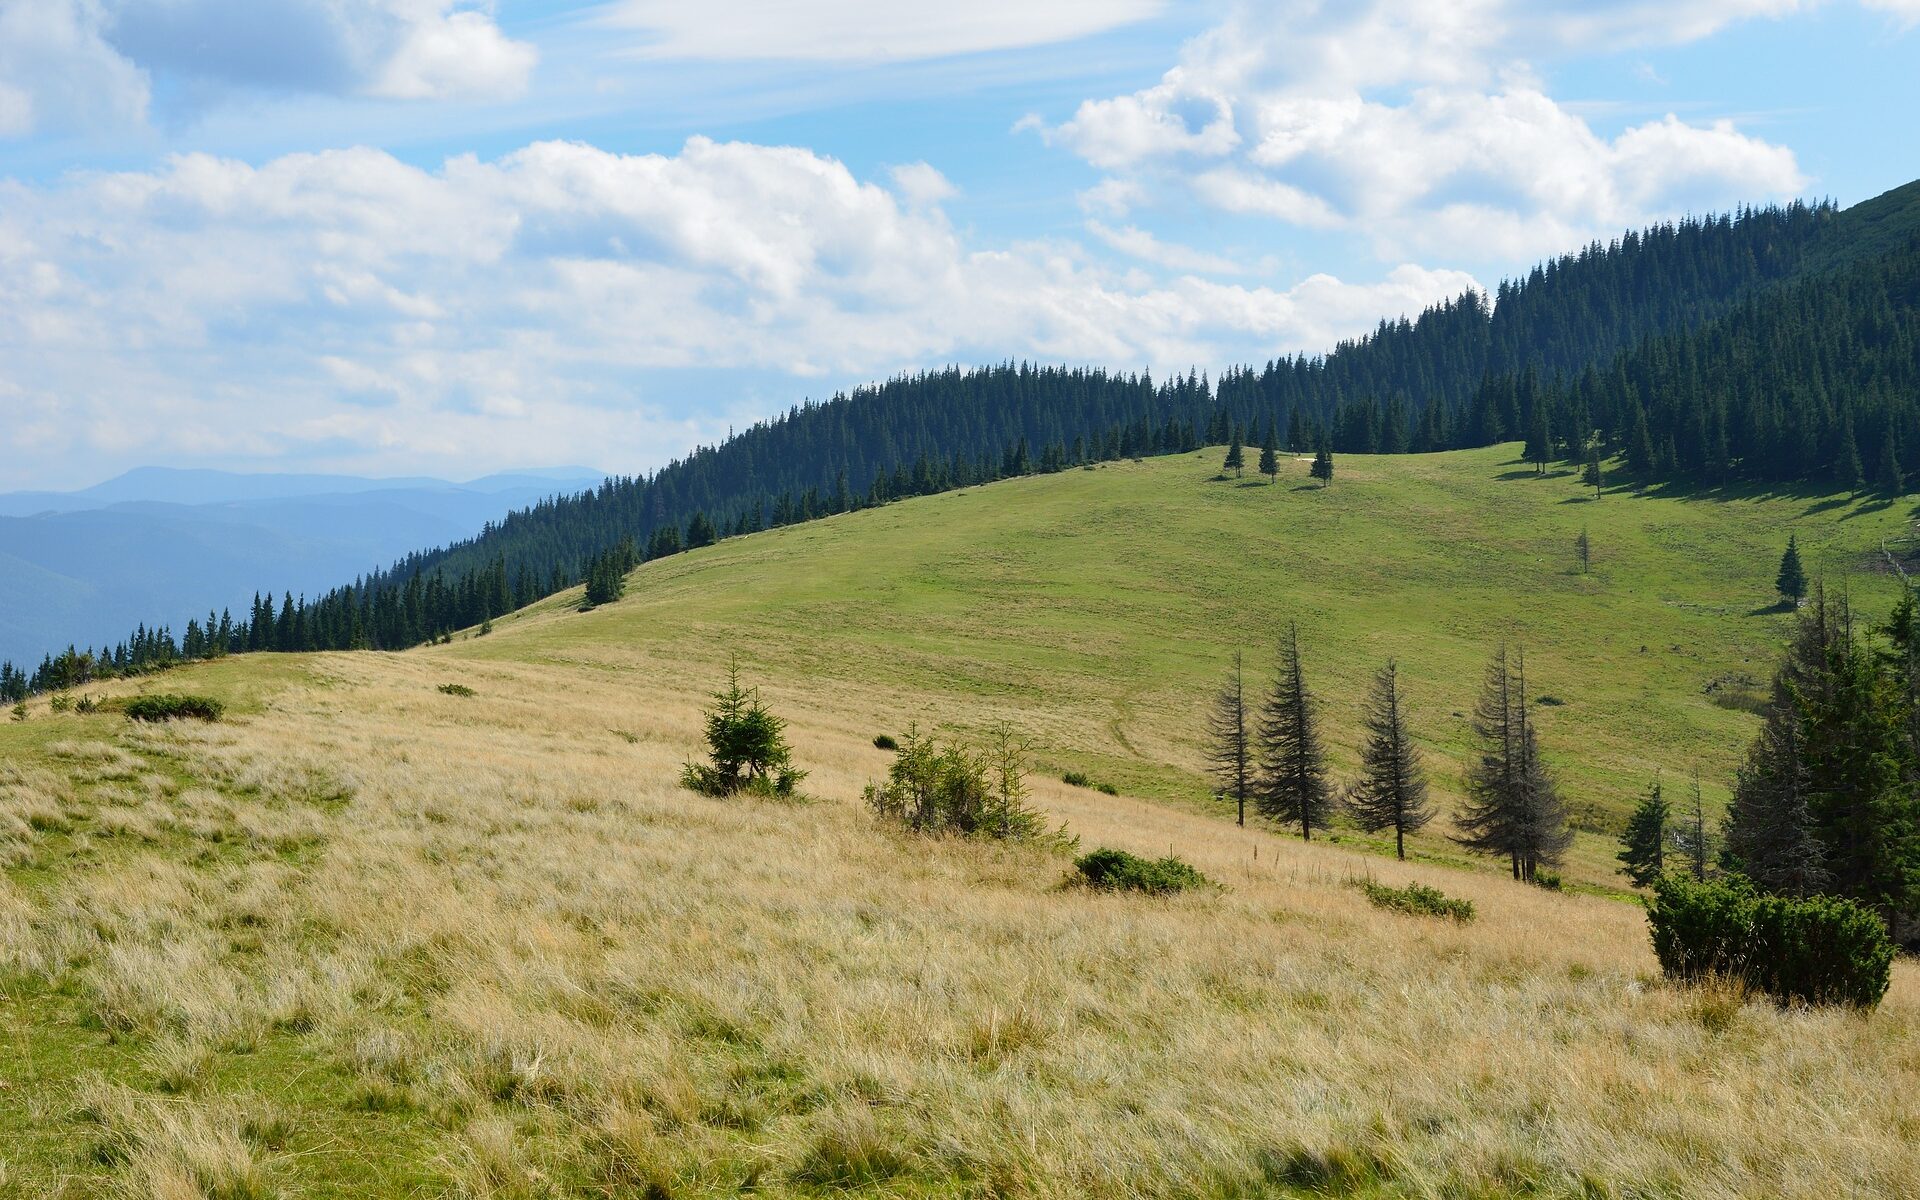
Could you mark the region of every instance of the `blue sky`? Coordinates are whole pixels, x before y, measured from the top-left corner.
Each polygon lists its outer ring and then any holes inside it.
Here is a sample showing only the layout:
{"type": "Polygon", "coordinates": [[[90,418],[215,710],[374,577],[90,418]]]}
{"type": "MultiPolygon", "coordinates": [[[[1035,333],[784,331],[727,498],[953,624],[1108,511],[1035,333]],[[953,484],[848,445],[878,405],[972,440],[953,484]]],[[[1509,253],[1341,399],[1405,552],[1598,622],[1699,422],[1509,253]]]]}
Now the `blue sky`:
{"type": "Polygon", "coordinates": [[[619,0],[591,5],[497,0],[0,0],[0,489],[81,486],[136,464],[465,476],[541,462],[635,472],[809,396],[916,367],[1018,358],[1185,371],[1313,350],[1596,237],[1685,213],[1813,195],[1852,203],[1920,175],[1920,0],[1817,3],[1764,0],[1195,3],[1166,0],[975,0],[964,7],[864,0],[619,0]]]}

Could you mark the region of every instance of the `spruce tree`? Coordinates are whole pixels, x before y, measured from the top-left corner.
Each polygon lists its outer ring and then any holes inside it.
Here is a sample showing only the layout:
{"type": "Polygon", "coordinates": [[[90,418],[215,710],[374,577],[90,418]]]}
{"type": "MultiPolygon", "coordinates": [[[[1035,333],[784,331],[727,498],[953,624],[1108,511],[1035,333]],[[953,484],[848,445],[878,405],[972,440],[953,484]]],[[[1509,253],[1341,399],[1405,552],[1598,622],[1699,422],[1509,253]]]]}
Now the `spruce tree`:
{"type": "Polygon", "coordinates": [[[1514,879],[1533,883],[1540,868],[1557,866],[1573,841],[1564,803],[1539,751],[1537,731],[1528,712],[1524,654],[1517,651],[1511,660],[1503,644],[1489,663],[1472,725],[1481,748],[1467,775],[1467,802],[1456,816],[1456,841],[1471,850],[1508,857],[1514,879]]]}
{"type": "Polygon", "coordinates": [[[1277,672],[1270,694],[1264,703],[1258,729],[1260,764],[1254,787],[1258,811],[1269,818],[1298,826],[1304,840],[1310,840],[1314,827],[1326,827],[1331,798],[1314,701],[1306,686],[1300,653],[1297,623],[1290,622],[1281,646],[1277,672]]]}
{"type": "Polygon", "coordinates": [[[1232,437],[1226,457],[1222,468],[1234,471],[1237,478],[1243,476],[1243,469],[1244,457],[1242,440],[1237,426],[1232,437]]]}
{"type": "Polygon", "coordinates": [[[1250,727],[1244,687],[1241,654],[1236,650],[1228,677],[1216,697],[1208,725],[1210,770],[1220,791],[1236,801],[1237,824],[1244,826],[1247,800],[1251,790],[1255,765],[1254,731],[1250,727]]]}
{"type": "Polygon", "coordinates": [[[1329,486],[1334,474],[1334,462],[1330,451],[1323,443],[1318,450],[1310,468],[1310,475],[1321,482],[1322,487],[1329,486]]]}
{"type": "Polygon", "coordinates": [[[1405,699],[1398,678],[1397,665],[1391,658],[1376,674],[1364,718],[1370,736],[1362,754],[1363,776],[1347,791],[1346,804],[1359,827],[1370,832],[1393,828],[1397,858],[1406,859],[1405,836],[1425,826],[1433,817],[1423,763],[1408,729],[1405,699]]]}
{"type": "Polygon", "coordinates": [[[1703,797],[1697,771],[1692,780],[1689,805],[1677,823],[1672,836],[1675,848],[1679,853],[1687,870],[1699,882],[1707,878],[1708,865],[1712,857],[1709,834],[1705,818],[1703,797]]]}
{"type": "Polygon", "coordinates": [[[1836,482],[1851,493],[1859,491],[1865,479],[1850,407],[1844,411],[1842,422],[1837,435],[1834,456],[1834,477],[1836,482]]]}
{"type": "Polygon", "coordinates": [[[1898,497],[1904,491],[1904,479],[1899,459],[1895,428],[1890,421],[1883,439],[1881,452],[1875,475],[1876,486],[1889,496],[1898,497]]]}
{"type": "Polygon", "coordinates": [[[1603,484],[1603,476],[1599,446],[1597,442],[1589,449],[1588,458],[1582,476],[1582,484],[1595,488],[1595,500],[1601,499],[1603,484]]]}
{"type": "Polygon", "coordinates": [[[1643,480],[1651,474],[1654,468],[1656,453],[1644,408],[1635,405],[1634,420],[1627,447],[1627,463],[1629,471],[1643,480]]]}
{"type": "Polygon", "coordinates": [[[1576,558],[1583,575],[1590,571],[1591,558],[1591,539],[1587,528],[1584,524],[1575,541],[1576,558]]]}
{"type": "Polygon", "coordinates": [[[1807,772],[1803,757],[1799,712],[1782,681],[1777,679],[1765,722],[1736,778],[1733,796],[1722,826],[1721,867],[1744,876],[1765,891],[1790,896],[1809,896],[1825,890],[1831,878],[1824,864],[1825,852],[1816,833],[1807,798],[1807,772]]]}
{"type": "Polygon", "coordinates": [[[1269,421],[1262,445],[1258,466],[1259,471],[1269,477],[1270,483],[1277,483],[1279,468],[1273,423],[1269,421]]]}
{"type": "Polygon", "coordinates": [[[1661,782],[1656,778],[1629,819],[1623,839],[1624,845],[1617,857],[1622,866],[1618,869],[1638,887],[1648,887],[1664,872],[1664,852],[1670,808],[1664,797],[1661,782]]]}
{"type": "Polygon", "coordinates": [[[1797,609],[1806,594],[1808,584],[1797,547],[1797,538],[1790,533],[1788,545],[1782,557],[1776,579],[1776,590],[1786,605],[1797,609]]]}
{"type": "Polygon", "coordinates": [[[1552,455],[1552,439],[1548,416],[1544,404],[1536,404],[1528,428],[1527,438],[1523,451],[1524,458],[1535,465],[1537,474],[1544,474],[1552,455]]]}

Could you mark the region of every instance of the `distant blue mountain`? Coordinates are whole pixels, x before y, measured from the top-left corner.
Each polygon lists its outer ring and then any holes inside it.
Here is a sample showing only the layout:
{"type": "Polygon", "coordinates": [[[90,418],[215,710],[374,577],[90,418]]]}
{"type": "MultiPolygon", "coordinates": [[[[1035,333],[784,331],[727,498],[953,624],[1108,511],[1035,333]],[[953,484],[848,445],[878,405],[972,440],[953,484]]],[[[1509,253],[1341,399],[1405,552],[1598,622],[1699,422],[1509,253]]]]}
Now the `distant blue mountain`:
{"type": "Polygon", "coordinates": [[[572,493],[598,484],[604,475],[586,468],[545,468],[506,472],[462,483],[426,478],[373,479],[349,476],[248,474],[145,467],[81,491],[0,493],[0,658],[31,665],[49,650],[117,642],[137,623],[171,622],[177,635],[188,619],[225,607],[243,611],[256,590],[317,594],[412,552],[472,536],[508,513],[558,493],[572,493]]]}

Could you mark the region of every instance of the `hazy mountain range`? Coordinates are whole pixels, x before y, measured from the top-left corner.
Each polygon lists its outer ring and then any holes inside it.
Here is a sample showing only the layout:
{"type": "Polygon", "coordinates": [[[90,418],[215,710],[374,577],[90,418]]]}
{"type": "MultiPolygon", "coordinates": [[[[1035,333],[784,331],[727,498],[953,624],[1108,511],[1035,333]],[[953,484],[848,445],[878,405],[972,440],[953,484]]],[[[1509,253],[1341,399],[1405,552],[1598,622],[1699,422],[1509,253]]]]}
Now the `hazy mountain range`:
{"type": "Polygon", "coordinates": [[[460,483],[421,477],[381,479],[331,475],[257,474],[142,468],[77,492],[0,492],[0,658],[29,664],[51,649],[116,641],[140,622],[172,622],[177,635],[188,618],[228,606],[242,611],[256,590],[317,592],[416,550],[471,536],[489,522],[555,493],[571,493],[600,482],[601,472],[576,467],[516,470],[460,483]]]}

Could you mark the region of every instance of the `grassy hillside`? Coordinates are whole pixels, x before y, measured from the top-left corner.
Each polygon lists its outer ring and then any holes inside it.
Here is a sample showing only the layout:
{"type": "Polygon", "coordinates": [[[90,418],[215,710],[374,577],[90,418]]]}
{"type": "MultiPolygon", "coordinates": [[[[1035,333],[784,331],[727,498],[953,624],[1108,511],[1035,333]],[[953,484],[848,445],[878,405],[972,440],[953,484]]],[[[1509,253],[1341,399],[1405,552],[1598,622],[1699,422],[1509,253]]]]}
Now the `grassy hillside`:
{"type": "MultiPolygon", "coordinates": [[[[650,564],[634,574],[626,602],[582,616],[558,602],[456,652],[462,657],[618,668],[645,661],[691,682],[735,652],[789,705],[827,708],[851,731],[1011,720],[1035,735],[1050,766],[1078,768],[1138,795],[1203,801],[1203,713],[1236,646],[1263,684],[1283,622],[1300,621],[1311,682],[1323,699],[1333,761],[1343,771],[1356,766],[1360,706],[1373,670],[1390,655],[1401,662],[1439,791],[1454,793],[1469,748],[1469,717],[1487,657],[1503,637],[1525,647],[1544,740],[1584,826],[1610,834],[1656,773],[1676,783],[1698,766],[1710,802],[1718,803],[1756,724],[1747,706],[1763,695],[1791,616],[1777,609],[1771,583],[1789,532],[1798,536],[1810,571],[1823,570],[1879,620],[1898,585],[1875,568],[1881,538],[1906,535],[1914,517],[1908,506],[1824,496],[1608,492],[1598,501],[1567,472],[1538,478],[1507,448],[1427,456],[1343,457],[1331,489],[1306,487],[1304,463],[1290,464],[1281,484],[1217,478],[1218,451],[1010,481],[773,532],[650,564]],[[1584,526],[1593,545],[1591,573],[1578,572],[1573,541],[1584,526]]],[[[1611,878],[1611,846],[1589,864],[1594,879],[1611,878]]],[[[1436,836],[1422,850],[1448,852],[1436,836]]]]}
{"type": "MultiPolygon", "coordinates": [[[[1783,624],[1766,593],[1787,527],[1837,574],[1912,514],[1809,497],[1608,496],[1591,504],[1569,478],[1531,479],[1493,452],[1342,463],[1328,492],[1214,481],[1213,454],[1016,481],[733,541],[642,567],[625,602],[582,615],[555,601],[453,645],[405,654],[242,657],[143,684],[220,695],[235,706],[225,723],[150,728],[37,703],[0,743],[0,1197],[840,1195],[997,1196],[1894,1196],[1920,1168],[1920,977],[1905,963],[1875,1014],[1799,1013],[1659,982],[1637,909],[1613,899],[1524,889],[1487,870],[1388,860],[1224,823],[1198,784],[1195,728],[1229,648],[1265,648],[1278,620],[1300,619],[1344,767],[1357,697],[1376,659],[1399,654],[1420,701],[1436,777],[1450,788],[1465,712],[1490,642],[1525,637],[1547,734],[1570,792],[1608,820],[1652,771],[1702,762],[1716,791],[1752,724],[1703,690],[1726,675],[1764,678],[1783,624]],[[1065,860],[1036,851],[918,842],[874,825],[854,799],[887,762],[874,733],[1006,717],[1033,731],[1046,762],[1120,784],[1118,798],[1039,779],[1037,800],[1092,844],[1187,856],[1228,890],[1152,902],[1061,889],[1065,860]],[[715,802],[674,786],[720,663],[736,651],[791,727],[812,803],[715,802]],[[1466,927],[1374,910],[1350,880],[1422,881],[1475,900],[1482,917],[1466,927]],[[1585,521],[1596,545],[1593,575],[1572,574],[1571,538],[1585,521]]],[[[1891,583],[1865,574],[1853,583],[1863,607],[1884,609],[1891,583]]],[[[1602,882],[1606,846],[1587,840],[1581,870],[1602,882]]]]}

